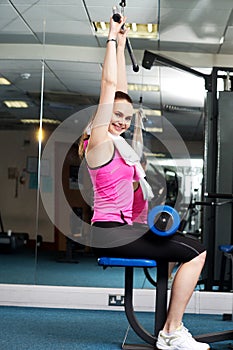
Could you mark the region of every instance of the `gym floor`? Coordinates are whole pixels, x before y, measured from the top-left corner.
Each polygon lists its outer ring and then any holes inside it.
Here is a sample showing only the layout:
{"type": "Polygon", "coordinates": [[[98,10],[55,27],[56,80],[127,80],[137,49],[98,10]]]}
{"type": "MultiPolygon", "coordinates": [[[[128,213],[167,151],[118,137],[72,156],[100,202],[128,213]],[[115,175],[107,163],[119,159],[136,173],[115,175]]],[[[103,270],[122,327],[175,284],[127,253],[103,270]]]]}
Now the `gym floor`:
{"type": "MultiPolygon", "coordinates": [[[[6,350],[46,349],[83,350],[96,349],[103,350],[120,349],[128,326],[125,314],[121,311],[110,311],[80,310],[13,307],[1,306],[1,325],[0,348],[6,350]]],[[[79,263],[64,263],[58,262],[58,254],[39,251],[37,264],[35,264],[34,254],[30,250],[26,252],[13,254],[0,254],[0,280],[6,283],[53,285],[122,288],[124,283],[124,271],[120,268],[108,269],[104,270],[98,266],[94,256],[80,254],[76,257],[79,263]]],[[[219,332],[233,329],[233,321],[222,321],[222,315],[185,314],[184,319],[185,324],[194,335],[212,332],[219,332]]],[[[138,317],[143,326],[150,331],[151,326],[154,322],[154,313],[140,312],[138,317]]],[[[136,269],[135,288],[153,288],[145,279],[142,269],[136,269]]],[[[231,341],[226,341],[221,343],[212,344],[212,349],[227,350],[231,341]]],[[[127,343],[142,343],[131,329],[128,334],[127,343]]]]}
{"type": "MultiPolygon", "coordinates": [[[[53,350],[120,350],[128,325],[124,312],[120,311],[108,311],[55,309],[12,307],[0,307],[1,317],[1,325],[0,348],[6,350],[42,350],[46,349],[53,350]]],[[[197,334],[232,329],[233,325],[232,321],[222,321],[221,315],[203,315],[185,314],[184,319],[185,324],[193,334],[197,334]]],[[[149,330],[152,323],[153,325],[153,313],[140,313],[139,317],[142,324],[149,330]]],[[[219,343],[211,344],[211,349],[222,350],[227,350],[232,342],[227,341],[219,343]]],[[[134,344],[138,344],[142,342],[135,334],[132,330],[130,330],[127,339],[126,343],[134,344]]]]}

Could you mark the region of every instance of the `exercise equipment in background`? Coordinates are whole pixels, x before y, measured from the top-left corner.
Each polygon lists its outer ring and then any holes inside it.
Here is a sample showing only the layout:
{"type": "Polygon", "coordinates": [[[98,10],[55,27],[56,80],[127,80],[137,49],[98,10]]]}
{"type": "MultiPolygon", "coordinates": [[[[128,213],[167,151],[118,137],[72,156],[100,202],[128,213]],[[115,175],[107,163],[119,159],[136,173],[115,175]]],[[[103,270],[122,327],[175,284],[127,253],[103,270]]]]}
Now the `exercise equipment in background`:
{"type": "Polygon", "coordinates": [[[65,237],[66,242],[65,251],[60,251],[58,257],[56,261],[58,262],[67,263],[79,263],[79,258],[81,254],[85,251],[85,246],[81,244],[76,241],[77,237],[81,237],[82,235],[83,210],[81,207],[72,207],[72,210],[70,216],[70,234],[65,237]]]}
{"type": "Polygon", "coordinates": [[[3,220],[2,222],[1,212],[0,214],[0,226],[1,230],[0,237],[0,253],[12,253],[16,251],[20,248],[21,248],[27,244],[29,239],[29,234],[27,233],[16,233],[9,230],[6,232],[4,229],[3,220]]]}

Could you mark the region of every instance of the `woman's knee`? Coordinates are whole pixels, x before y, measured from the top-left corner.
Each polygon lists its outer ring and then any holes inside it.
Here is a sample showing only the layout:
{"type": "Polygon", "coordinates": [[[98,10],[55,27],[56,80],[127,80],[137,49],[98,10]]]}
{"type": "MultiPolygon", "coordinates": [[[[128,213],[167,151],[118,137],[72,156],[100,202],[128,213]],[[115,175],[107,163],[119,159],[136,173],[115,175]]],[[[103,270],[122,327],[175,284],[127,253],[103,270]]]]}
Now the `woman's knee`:
{"type": "Polygon", "coordinates": [[[205,261],[207,253],[206,249],[205,251],[199,254],[199,257],[203,260],[205,261]]]}
{"type": "Polygon", "coordinates": [[[197,262],[197,263],[202,265],[203,266],[205,262],[206,258],[206,256],[207,252],[205,251],[201,253],[200,254],[192,260],[195,262],[197,262]]]}

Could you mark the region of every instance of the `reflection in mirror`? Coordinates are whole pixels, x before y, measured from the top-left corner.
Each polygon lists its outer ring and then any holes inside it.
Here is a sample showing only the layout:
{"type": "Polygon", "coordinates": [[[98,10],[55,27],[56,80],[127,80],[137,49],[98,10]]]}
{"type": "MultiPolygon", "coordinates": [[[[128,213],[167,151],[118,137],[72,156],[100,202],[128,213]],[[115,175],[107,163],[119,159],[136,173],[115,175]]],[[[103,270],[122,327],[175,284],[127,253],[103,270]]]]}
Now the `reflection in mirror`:
{"type": "Polygon", "coordinates": [[[0,227],[1,231],[0,250],[1,269],[0,274],[0,283],[35,284],[36,246],[40,238],[38,234],[38,221],[43,222],[46,215],[42,210],[37,217],[38,197],[38,135],[39,118],[42,110],[38,96],[42,96],[41,81],[42,74],[41,55],[40,49],[43,45],[45,31],[43,19],[45,15],[45,5],[41,6],[41,2],[22,6],[9,2],[1,5],[2,23],[0,38],[0,43],[2,47],[0,51],[0,95],[1,99],[0,110],[0,138],[1,148],[0,153],[2,170],[0,174],[1,185],[0,208],[0,227]],[[33,30],[29,23],[28,14],[36,17],[36,26],[33,30]],[[32,48],[33,44],[38,48],[32,48]]]}
{"type": "Polygon", "coordinates": [[[14,60],[0,60],[0,76],[5,78],[8,82],[0,85],[1,106],[0,111],[0,152],[1,166],[0,181],[1,185],[0,208],[0,262],[1,266],[0,273],[0,283],[35,284],[35,246],[36,236],[35,232],[36,222],[36,198],[38,159],[38,144],[37,139],[38,125],[26,123],[28,120],[37,119],[40,111],[39,104],[30,102],[27,93],[29,86],[36,90],[40,90],[40,79],[41,65],[40,61],[33,61],[29,62],[24,60],[17,61],[17,65],[14,60]],[[21,67],[21,74],[19,75],[16,67],[19,63],[21,67]],[[9,105],[15,101],[16,105],[9,105]]]}

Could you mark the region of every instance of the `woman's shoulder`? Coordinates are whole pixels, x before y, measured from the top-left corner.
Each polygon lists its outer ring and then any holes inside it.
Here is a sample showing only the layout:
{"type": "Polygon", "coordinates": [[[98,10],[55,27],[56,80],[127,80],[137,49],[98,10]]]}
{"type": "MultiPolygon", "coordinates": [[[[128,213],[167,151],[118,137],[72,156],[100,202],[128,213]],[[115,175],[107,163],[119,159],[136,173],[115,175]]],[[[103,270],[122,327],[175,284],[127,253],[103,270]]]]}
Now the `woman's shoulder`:
{"type": "Polygon", "coordinates": [[[110,138],[105,140],[104,140],[100,143],[94,145],[91,143],[91,139],[88,140],[85,152],[85,156],[87,163],[90,168],[95,168],[103,166],[107,163],[111,161],[113,159],[115,148],[113,143],[111,139],[110,138]]]}

